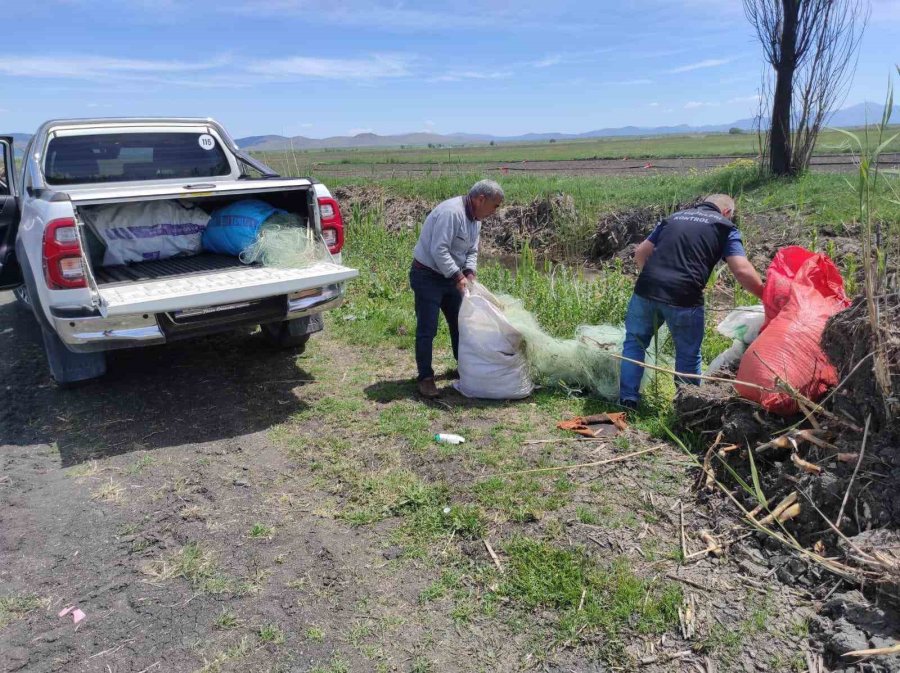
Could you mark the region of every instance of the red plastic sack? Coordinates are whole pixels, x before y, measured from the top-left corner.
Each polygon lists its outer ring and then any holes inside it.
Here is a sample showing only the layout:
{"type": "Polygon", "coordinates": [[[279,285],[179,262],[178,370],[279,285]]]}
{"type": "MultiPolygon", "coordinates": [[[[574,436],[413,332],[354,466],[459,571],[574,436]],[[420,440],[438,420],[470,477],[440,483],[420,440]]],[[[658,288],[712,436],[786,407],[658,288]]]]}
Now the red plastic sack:
{"type": "Polygon", "coordinates": [[[790,291],[802,268],[804,276],[803,282],[816,289],[824,297],[834,297],[846,302],[842,276],[833,262],[825,255],[817,254],[799,246],[789,246],[779,250],[774,257],[767,271],[762,299],[766,318],[762,328],[763,330],[778,314],[790,298],[790,291]]]}
{"type": "Polygon", "coordinates": [[[760,335],[748,348],[742,359],[737,375],[737,379],[774,390],[765,391],[736,384],[735,388],[741,396],[759,403],[769,412],[787,416],[799,412],[798,405],[789,394],[777,390],[776,378],[785,382],[811,400],[818,401],[829,388],[837,384],[837,372],[819,345],[828,318],[850,305],[843,289],[843,280],[837,268],[827,256],[796,247],[788,247],[778,252],[769,268],[763,298],[767,321],[760,335]]]}

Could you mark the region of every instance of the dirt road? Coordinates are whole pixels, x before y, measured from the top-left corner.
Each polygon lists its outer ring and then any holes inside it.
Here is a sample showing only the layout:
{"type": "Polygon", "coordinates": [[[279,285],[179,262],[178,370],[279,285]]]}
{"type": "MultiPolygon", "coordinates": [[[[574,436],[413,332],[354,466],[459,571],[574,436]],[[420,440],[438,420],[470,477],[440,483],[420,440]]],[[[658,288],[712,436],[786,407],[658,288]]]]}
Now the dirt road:
{"type": "Polygon", "coordinates": [[[795,670],[803,656],[811,611],[801,594],[761,579],[768,572],[752,538],[739,543],[733,562],[697,556],[685,566],[679,560],[679,501],[684,503],[688,550],[701,551],[700,527],[722,536],[735,535],[734,522],[694,501],[690,463],[671,446],[598,470],[491,478],[491,474],[538,465],[576,463],[627,454],[659,443],[637,428],[609,443],[574,443],[552,428],[557,417],[599,410],[596,403],[543,393],[521,403],[480,403],[449,393],[439,405],[427,406],[413,396],[411,356],[398,350],[350,347],[325,334],[315,337],[304,357],[266,349],[255,335],[234,334],[112,355],[107,377],[73,390],[61,391],[49,382],[32,319],[16,311],[8,292],[0,295],[0,428],[0,672],[301,671],[607,671],[610,664],[660,673],[718,662],[719,670],[795,670]],[[470,441],[458,448],[434,444],[429,436],[440,430],[462,432],[470,441]],[[78,624],[58,611],[73,605],[87,614],[78,624]],[[691,609],[689,623],[679,626],[675,605],[691,609]],[[482,540],[492,541],[496,564],[482,540]]]}
{"type": "MultiPolygon", "coordinates": [[[[634,158],[532,161],[500,163],[432,163],[314,164],[303,170],[321,178],[334,177],[404,178],[460,174],[520,174],[554,176],[566,175],[587,177],[592,176],[639,176],[664,173],[683,173],[687,171],[701,171],[726,165],[738,159],[748,159],[748,157],[724,156],[723,157],[639,159],[634,158]]],[[[852,172],[858,167],[851,154],[836,155],[816,155],[811,162],[812,170],[822,172],[852,172]]],[[[900,153],[882,155],[881,168],[900,168],[900,153]]]]}

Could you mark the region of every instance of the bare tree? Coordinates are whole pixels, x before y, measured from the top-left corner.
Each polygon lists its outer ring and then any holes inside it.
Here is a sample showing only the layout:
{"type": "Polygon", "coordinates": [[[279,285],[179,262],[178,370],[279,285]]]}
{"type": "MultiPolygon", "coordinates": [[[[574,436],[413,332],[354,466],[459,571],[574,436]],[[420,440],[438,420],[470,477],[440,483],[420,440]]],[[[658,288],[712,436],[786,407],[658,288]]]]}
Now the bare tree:
{"type": "Polygon", "coordinates": [[[819,132],[836,105],[843,101],[855,68],[855,59],[869,13],[868,0],[743,0],[745,13],[763,47],[765,59],[772,67],[775,81],[773,86],[763,88],[766,93],[771,92],[771,117],[768,129],[767,153],[770,168],[775,175],[795,174],[803,171],[808,165],[819,132]]]}

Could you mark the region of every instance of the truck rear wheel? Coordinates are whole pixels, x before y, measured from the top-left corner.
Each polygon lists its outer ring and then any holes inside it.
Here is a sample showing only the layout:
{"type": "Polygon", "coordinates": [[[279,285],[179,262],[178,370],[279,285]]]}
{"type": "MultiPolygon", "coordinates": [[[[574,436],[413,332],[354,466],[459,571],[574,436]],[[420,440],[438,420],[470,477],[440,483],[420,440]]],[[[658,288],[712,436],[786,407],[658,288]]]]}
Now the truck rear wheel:
{"type": "MultiPolygon", "coordinates": [[[[43,312],[35,287],[35,283],[29,264],[22,264],[24,284],[14,290],[16,302],[23,310],[30,311],[37,321],[41,331],[43,346],[52,378],[63,387],[79,382],[102,376],[106,371],[106,356],[104,352],[84,353],[77,353],[69,350],[59,337],[52,329],[43,312]]],[[[19,259],[26,259],[21,251],[19,259]]]]}
{"type": "Polygon", "coordinates": [[[263,336],[268,343],[278,348],[292,348],[297,350],[298,354],[302,354],[311,335],[307,330],[305,325],[301,325],[298,320],[289,320],[280,322],[263,324],[260,325],[263,336]]]}

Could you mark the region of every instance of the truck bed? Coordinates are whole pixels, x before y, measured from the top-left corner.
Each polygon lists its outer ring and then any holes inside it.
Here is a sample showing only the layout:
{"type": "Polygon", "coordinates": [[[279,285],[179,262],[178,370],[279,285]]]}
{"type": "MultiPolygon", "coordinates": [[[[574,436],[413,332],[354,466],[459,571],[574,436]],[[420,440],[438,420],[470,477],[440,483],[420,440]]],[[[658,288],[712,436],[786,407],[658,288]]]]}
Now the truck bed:
{"type": "Polygon", "coordinates": [[[114,286],[120,284],[157,280],[163,278],[176,278],[201,273],[205,274],[218,271],[225,271],[256,266],[243,264],[237,257],[210,253],[202,253],[196,256],[184,257],[175,257],[163,260],[142,262],[133,264],[99,267],[93,269],[97,286],[114,286]]]}

